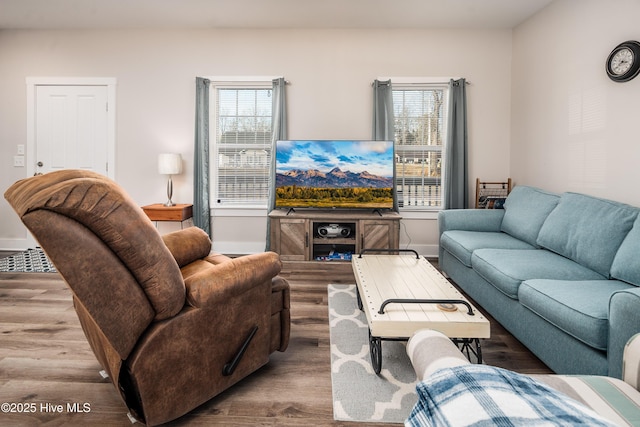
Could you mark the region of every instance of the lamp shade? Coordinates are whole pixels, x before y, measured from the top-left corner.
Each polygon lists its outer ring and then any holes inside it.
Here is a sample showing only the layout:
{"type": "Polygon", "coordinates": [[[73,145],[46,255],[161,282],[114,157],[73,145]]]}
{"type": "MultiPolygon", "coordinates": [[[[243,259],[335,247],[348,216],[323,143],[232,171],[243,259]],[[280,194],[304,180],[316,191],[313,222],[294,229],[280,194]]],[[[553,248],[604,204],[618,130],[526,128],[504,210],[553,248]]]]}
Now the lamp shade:
{"type": "Polygon", "coordinates": [[[182,167],[182,162],[181,155],[176,153],[169,153],[165,154],[160,154],[158,158],[158,170],[160,174],[167,175],[175,175],[181,173],[182,167]]]}

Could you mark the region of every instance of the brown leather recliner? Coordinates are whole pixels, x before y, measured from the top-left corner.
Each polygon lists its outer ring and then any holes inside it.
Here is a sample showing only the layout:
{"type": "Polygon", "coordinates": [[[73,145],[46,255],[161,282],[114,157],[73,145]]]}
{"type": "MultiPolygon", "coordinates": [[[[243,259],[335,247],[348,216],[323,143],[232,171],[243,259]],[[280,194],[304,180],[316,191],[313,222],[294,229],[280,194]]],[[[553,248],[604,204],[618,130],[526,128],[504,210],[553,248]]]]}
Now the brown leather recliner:
{"type": "Polygon", "coordinates": [[[287,349],[290,323],[288,283],[277,275],[282,267],[277,253],[267,252],[232,259],[211,253],[211,241],[204,231],[194,227],[161,236],[144,213],[116,183],[97,173],[75,170],[63,170],[18,181],[4,195],[50,258],[72,291],[74,305],[84,332],[94,353],[135,418],[150,425],[160,424],[177,418],[210,399],[267,363],[270,353],[287,349]]]}

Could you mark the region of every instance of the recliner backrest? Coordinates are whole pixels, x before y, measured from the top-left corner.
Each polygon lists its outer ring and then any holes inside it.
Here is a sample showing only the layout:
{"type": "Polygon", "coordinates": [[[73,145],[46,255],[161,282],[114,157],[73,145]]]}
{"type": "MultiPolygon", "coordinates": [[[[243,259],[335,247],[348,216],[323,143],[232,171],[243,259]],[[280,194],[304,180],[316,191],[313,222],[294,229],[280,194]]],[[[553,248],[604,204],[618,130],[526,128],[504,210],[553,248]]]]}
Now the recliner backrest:
{"type": "Polygon", "coordinates": [[[153,321],[172,317],[181,310],[185,302],[185,287],[179,267],[152,223],[143,212],[116,183],[101,175],[89,171],[63,170],[19,181],[6,191],[5,196],[48,255],[65,280],[121,356],[125,358],[141,333],[153,321]]]}

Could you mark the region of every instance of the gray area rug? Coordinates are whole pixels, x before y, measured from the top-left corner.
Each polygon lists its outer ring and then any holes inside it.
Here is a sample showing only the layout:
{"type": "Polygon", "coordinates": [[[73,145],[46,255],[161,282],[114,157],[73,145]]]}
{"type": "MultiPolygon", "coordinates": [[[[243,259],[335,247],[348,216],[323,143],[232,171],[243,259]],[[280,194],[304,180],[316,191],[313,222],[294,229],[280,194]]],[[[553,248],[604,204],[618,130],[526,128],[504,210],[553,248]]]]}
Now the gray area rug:
{"type": "Polygon", "coordinates": [[[10,256],[0,259],[0,272],[55,272],[57,271],[42,249],[38,247],[34,249],[28,249],[25,251],[10,255],[10,256]]]}
{"type": "Polygon", "coordinates": [[[357,308],[356,285],[328,285],[328,298],[331,351],[331,366],[334,419],[342,421],[401,423],[407,418],[417,400],[415,388],[417,379],[406,352],[406,342],[382,341],[382,369],[379,376],[374,373],[369,356],[368,329],[365,314],[357,308]]]}

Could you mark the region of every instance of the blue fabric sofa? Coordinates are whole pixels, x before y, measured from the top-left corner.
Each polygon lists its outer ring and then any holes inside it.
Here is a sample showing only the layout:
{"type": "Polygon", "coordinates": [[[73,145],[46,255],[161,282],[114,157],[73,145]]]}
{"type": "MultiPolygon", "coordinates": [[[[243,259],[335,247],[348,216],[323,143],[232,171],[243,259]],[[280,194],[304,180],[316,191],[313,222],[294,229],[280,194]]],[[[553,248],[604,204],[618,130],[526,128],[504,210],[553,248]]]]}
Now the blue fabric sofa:
{"type": "Polygon", "coordinates": [[[624,344],[640,330],[640,209],[625,204],[575,193],[554,194],[529,186],[517,186],[509,195],[502,210],[465,209],[441,211],[439,215],[440,246],[439,263],[443,271],[472,298],[556,373],[605,375],[621,378],[624,344]]]}

